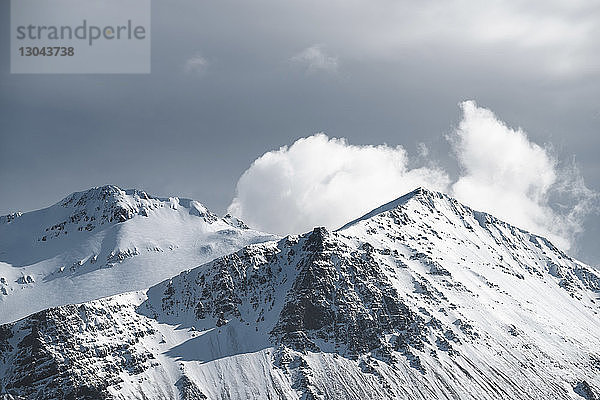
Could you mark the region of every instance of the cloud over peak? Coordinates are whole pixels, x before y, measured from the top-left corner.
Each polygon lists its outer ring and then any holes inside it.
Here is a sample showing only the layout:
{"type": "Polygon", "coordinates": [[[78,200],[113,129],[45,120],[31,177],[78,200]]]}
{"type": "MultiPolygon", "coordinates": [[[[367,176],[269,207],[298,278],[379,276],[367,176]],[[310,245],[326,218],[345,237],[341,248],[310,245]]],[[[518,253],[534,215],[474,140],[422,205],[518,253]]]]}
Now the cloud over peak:
{"type": "Polygon", "coordinates": [[[400,146],[392,147],[386,145],[372,146],[360,146],[348,144],[345,139],[330,138],[320,133],[315,135],[299,139],[290,146],[284,146],[277,150],[268,152],[256,160],[238,181],[236,195],[228,211],[239,216],[252,225],[270,231],[281,233],[299,233],[319,225],[337,228],[352,218],[395,198],[419,186],[427,186],[436,190],[444,190],[448,184],[448,177],[443,171],[432,168],[409,169],[407,152],[400,146]]]}
{"type": "Polygon", "coordinates": [[[461,103],[463,118],[458,127],[449,138],[462,170],[461,175],[451,187],[451,193],[459,200],[477,209],[487,211],[498,217],[523,228],[548,237],[561,247],[567,249],[573,241],[576,234],[583,231],[583,222],[585,215],[593,210],[597,195],[585,186],[583,179],[574,165],[564,165],[552,153],[550,148],[543,147],[529,140],[526,133],[520,129],[512,129],[496,117],[490,110],[478,107],[472,100],[461,103]]]}
{"type": "Polygon", "coordinates": [[[473,100],[460,103],[463,116],[458,128],[447,137],[462,173],[454,180],[432,160],[427,160],[428,154],[424,145],[419,150],[420,156],[412,160],[402,146],[374,145],[362,146],[349,144],[345,139],[331,138],[322,133],[299,139],[291,145],[263,154],[246,170],[237,183],[236,195],[228,210],[258,228],[283,234],[304,232],[318,225],[336,228],[361,215],[420,186],[448,193],[473,208],[488,212],[515,225],[548,237],[564,249],[569,249],[577,233],[583,232],[583,221],[588,214],[597,209],[598,195],[587,188],[575,164],[563,165],[548,149],[531,141],[523,130],[510,128],[496,117],[492,111],[479,107],[473,100]],[[419,159],[423,165],[411,167],[419,159]]]}

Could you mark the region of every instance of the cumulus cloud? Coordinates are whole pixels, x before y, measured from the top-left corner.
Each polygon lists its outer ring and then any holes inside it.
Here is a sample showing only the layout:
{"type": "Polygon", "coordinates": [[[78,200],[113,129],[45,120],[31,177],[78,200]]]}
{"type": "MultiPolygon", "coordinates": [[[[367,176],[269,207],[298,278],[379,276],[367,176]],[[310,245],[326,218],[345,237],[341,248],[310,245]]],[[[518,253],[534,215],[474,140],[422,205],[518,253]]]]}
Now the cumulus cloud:
{"type": "Polygon", "coordinates": [[[235,198],[229,208],[229,212],[240,217],[252,226],[265,230],[282,234],[303,232],[318,226],[336,228],[386,202],[394,199],[419,186],[423,186],[436,190],[446,190],[449,183],[448,175],[433,166],[410,169],[406,151],[401,146],[391,147],[386,145],[372,146],[360,146],[348,144],[345,139],[330,138],[323,134],[316,135],[300,139],[291,145],[282,147],[278,150],[268,152],[256,160],[238,181],[235,198]]]}
{"type": "Polygon", "coordinates": [[[357,217],[420,186],[448,193],[475,209],[488,212],[512,224],[547,237],[564,250],[569,249],[578,233],[583,232],[583,223],[587,215],[597,209],[598,194],[587,188],[574,162],[562,164],[548,147],[543,147],[531,141],[523,130],[510,128],[487,109],[479,107],[473,100],[461,103],[463,118],[456,130],[447,137],[457,158],[461,171],[457,179],[451,181],[448,174],[427,158],[429,154],[427,146],[421,143],[417,145],[419,156],[411,161],[403,147],[350,145],[345,139],[330,138],[321,133],[298,140],[290,146],[267,152],[256,160],[237,182],[236,196],[227,210],[257,228],[282,234],[305,232],[317,225],[336,228],[357,217]],[[409,167],[419,160],[427,163],[417,168],[409,167]]]}
{"type": "Polygon", "coordinates": [[[564,249],[568,249],[576,234],[583,231],[583,219],[592,210],[597,195],[587,188],[579,172],[573,164],[566,166],[562,165],[552,153],[550,148],[542,147],[528,139],[527,135],[523,130],[510,128],[496,117],[490,110],[478,107],[474,101],[461,102],[463,118],[455,132],[449,137],[462,169],[462,174],[452,186],[451,192],[459,200],[477,209],[487,211],[498,217],[518,226],[547,237],[564,249]]]}
{"type": "Polygon", "coordinates": [[[185,62],[184,67],[184,72],[192,74],[201,74],[205,72],[209,64],[207,59],[200,55],[195,55],[190,58],[185,62]]]}
{"type": "Polygon", "coordinates": [[[314,45],[307,48],[295,55],[290,60],[294,63],[299,65],[305,69],[307,73],[324,72],[337,72],[338,68],[338,58],[330,55],[326,52],[323,45],[314,45]]]}

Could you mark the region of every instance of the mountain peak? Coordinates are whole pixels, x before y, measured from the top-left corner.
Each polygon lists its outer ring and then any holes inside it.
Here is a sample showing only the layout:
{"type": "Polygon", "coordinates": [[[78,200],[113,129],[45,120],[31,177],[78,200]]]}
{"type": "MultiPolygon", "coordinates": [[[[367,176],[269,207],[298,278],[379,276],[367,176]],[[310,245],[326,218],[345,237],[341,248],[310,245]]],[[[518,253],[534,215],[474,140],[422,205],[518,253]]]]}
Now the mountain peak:
{"type": "Polygon", "coordinates": [[[96,207],[102,204],[110,204],[127,203],[128,195],[136,199],[149,200],[153,198],[146,193],[146,192],[135,189],[124,190],[114,185],[103,185],[105,186],[94,187],[85,191],[75,192],[63,199],[59,204],[63,207],[85,208],[91,205],[96,207]]]}
{"type": "Polygon", "coordinates": [[[366,214],[346,224],[337,230],[340,231],[345,229],[361,221],[369,219],[375,216],[394,209],[414,199],[422,201],[425,200],[430,201],[436,198],[451,198],[448,196],[439,192],[432,191],[424,187],[419,187],[400,197],[374,209],[366,214]]]}
{"type": "Polygon", "coordinates": [[[456,226],[461,226],[469,231],[473,232],[476,227],[488,232],[493,226],[497,229],[509,231],[519,235],[525,240],[535,243],[540,243],[559,254],[563,257],[569,259],[570,257],[560,250],[546,238],[527,231],[504,221],[486,212],[474,210],[468,206],[463,204],[454,198],[446,194],[420,187],[408,193],[371,211],[363,216],[348,223],[335,231],[341,231],[353,228],[358,225],[371,226],[381,225],[383,219],[390,223],[404,225],[409,223],[430,224],[430,228],[435,225],[440,218],[456,221],[456,226]]]}
{"type": "Polygon", "coordinates": [[[113,185],[107,185],[99,187],[94,187],[85,191],[76,192],[68,196],[56,205],[67,210],[70,215],[67,217],[70,222],[77,222],[81,220],[88,222],[88,229],[95,225],[100,224],[124,222],[136,215],[140,215],[147,216],[149,211],[162,207],[161,200],[147,195],[144,191],[133,189],[125,190],[113,185]]]}
{"type": "Polygon", "coordinates": [[[428,196],[437,194],[438,192],[433,191],[426,188],[426,187],[421,186],[419,187],[418,187],[414,190],[413,191],[408,193],[409,195],[418,196],[428,196]]]}
{"type": "Polygon", "coordinates": [[[59,305],[74,301],[85,301],[117,293],[145,288],[179,272],[241,248],[247,244],[271,240],[278,237],[250,229],[240,220],[231,216],[221,218],[197,201],[176,197],[158,198],[136,189],[125,190],[113,185],[107,185],[73,193],[50,207],[20,214],[13,214],[0,218],[0,323],[28,312],[37,311],[49,305],[59,305]]]}

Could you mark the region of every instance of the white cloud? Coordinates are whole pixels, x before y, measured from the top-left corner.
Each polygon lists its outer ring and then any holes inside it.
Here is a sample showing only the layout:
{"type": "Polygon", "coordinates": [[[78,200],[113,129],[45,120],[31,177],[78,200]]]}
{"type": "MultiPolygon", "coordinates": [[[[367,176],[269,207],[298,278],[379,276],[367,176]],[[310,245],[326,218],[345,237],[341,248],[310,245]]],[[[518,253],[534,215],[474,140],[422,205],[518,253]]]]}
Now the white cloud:
{"type": "Polygon", "coordinates": [[[206,58],[205,58],[200,55],[195,55],[187,60],[184,65],[184,72],[192,74],[201,74],[205,72],[209,64],[206,58]]]}
{"type": "MultiPolygon", "coordinates": [[[[461,102],[463,118],[455,132],[448,136],[461,168],[460,176],[451,184],[448,174],[431,161],[425,166],[411,169],[406,151],[400,146],[360,146],[348,144],[345,139],[329,138],[323,133],[300,139],[291,145],[266,153],[257,159],[244,173],[237,183],[236,196],[227,210],[257,228],[282,234],[304,232],[316,226],[336,228],[357,217],[420,186],[448,193],[475,209],[488,212],[510,223],[546,237],[565,250],[569,249],[578,233],[582,232],[584,218],[597,208],[598,195],[586,187],[582,177],[574,164],[562,165],[549,149],[532,142],[521,129],[512,129],[497,118],[490,110],[478,107],[474,101],[461,102]]],[[[419,159],[428,157],[427,146],[418,143],[419,159]]]]}
{"type": "Polygon", "coordinates": [[[309,73],[321,72],[337,72],[338,68],[338,58],[327,54],[323,45],[314,45],[307,48],[295,55],[290,59],[292,62],[301,66],[309,73]]]}
{"type": "Polygon", "coordinates": [[[417,149],[419,156],[423,158],[427,158],[429,155],[429,150],[428,146],[424,143],[423,142],[419,142],[417,145],[417,149]]]}
{"type": "Polygon", "coordinates": [[[408,169],[408,156],[402,147],[349,145],[344,139],[329,138],[322,133],[296,140],[291,146],[268,152],[256,160],[238,181],[235,198],[227,211],[240,217],[252,226],[268,231],[284,234],[304,232],[316,226],[336,228],[386,202],[394,199],[419,186],[425,186],[435,190],[446,190],[449,182],[447,175],[435,167],[408,169]]]}
{"type": "Polygon", "coordinates": [[[472,101],[462,102],[463,118],[453,135],[449,137],[463,172],[459,178],[452,186],[452,194],[459,200],[477,209],[489,212],[494,215],[511,223],[547,237],[564,249],[569,248],[576,234],[583,231],[582,223],[584,218],[591,210],[597,194],[586,188],[582,178],[574,165],[564,168],[548,149],[533,143],[521,129],[513,129],[507,126],[489,110],[479,107],[472,101]]]}

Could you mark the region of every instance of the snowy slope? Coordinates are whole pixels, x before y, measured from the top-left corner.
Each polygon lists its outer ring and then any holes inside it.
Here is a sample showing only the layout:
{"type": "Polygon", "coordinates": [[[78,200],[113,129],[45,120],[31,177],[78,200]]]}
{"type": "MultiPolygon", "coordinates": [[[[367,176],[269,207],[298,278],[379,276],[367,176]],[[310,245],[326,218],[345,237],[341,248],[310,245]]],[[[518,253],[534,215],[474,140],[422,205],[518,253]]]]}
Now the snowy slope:
{"type": "Polygon", "coordinates": [[[131,399],[580,399],[597,399],[600,387],[600,275],[589,267],[567,256],[546,240],[464,206],[445,195],[419,189],[331,233],[320,227],[306,234],[253,245],[190,270],[143,291],[43,311],[11,324],[0,326],[0,392],[26,398],[131,399]]]}
{"type": "Polygon", "coordinates": [[[12,321],[48,307],[91,300],[119,293],[146,288],[182,271],[238,249],[248,244],[268,240],[276,237],[248,229],[241,221],[229,216],[220,218],[208,210],[200,202],[185,199],[152,197],[141,191],[133,190],[124,191],[114,186],[104,186],[73,194],[51,207],[37,211],[0,217],[0,323],[12,321]]]}

